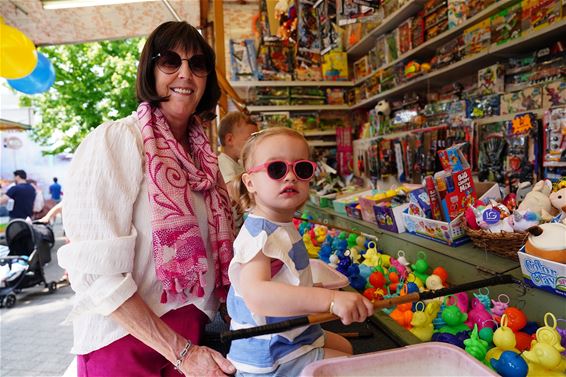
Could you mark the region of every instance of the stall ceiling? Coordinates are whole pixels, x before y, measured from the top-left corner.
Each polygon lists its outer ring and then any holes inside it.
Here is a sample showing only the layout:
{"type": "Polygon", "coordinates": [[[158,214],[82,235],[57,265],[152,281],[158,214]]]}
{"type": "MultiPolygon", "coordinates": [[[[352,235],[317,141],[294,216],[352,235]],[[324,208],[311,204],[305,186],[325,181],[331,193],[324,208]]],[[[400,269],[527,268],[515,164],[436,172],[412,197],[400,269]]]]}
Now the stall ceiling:
{"type": "MultiPolygon", "coordinates": [[[[0,14],[3,18],[5,23],[20,30],[38,46],[86,42],[102,40],[117,39],[148,35],[154,28],[165,21],[174,20],[173,16],[163,1],[158,0],[110,5],[101,5],[86,7],[77,7],[65,9],[44,9],[41,0],[0,0],[0,14]]],[[[199,0],[167,0],[180,17],[195,26],[199,25],[200,13],[199,0]]]]}

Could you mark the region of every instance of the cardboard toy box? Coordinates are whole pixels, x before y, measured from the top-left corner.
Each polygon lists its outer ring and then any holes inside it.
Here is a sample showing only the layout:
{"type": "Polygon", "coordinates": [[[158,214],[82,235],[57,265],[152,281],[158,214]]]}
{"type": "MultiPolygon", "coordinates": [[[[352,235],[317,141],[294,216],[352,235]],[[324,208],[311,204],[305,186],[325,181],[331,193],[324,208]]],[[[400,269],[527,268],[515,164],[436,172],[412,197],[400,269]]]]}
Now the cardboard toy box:
{"type": "Polygon", "coordinates": [[[324,80],[333,81],[345,81],[349,80],[349,79],[347,52],[333,52],[326,53],[323,57],[322,71],[324,80]]]}
{"type": "Polygon", "coordinates": [[[486,95],[500,93],[504,93],[504,66],[501,64],[496,64],[485,68],[478,71],[478,94],[482,95],[486,95]]]}
{"type": "Polygon", "coordinates": [[[501,97],[501,115],[511,114],[538,109],[542,108],[542,91],[540,86],[532,86],[519,91],[503,94],[501,97]]]}
{"type": "MultiPolygon", "coordinates": [[[[373,190],[372,194],[368,195],[360,196],[359,201],[361,212],[362,219],[367,222],[379,225],[376,219],[376,214],[374,208],[374,206],[378,205],[379,203],[389,201],[391,198],[386,198],[379,200],[375,200],[371,198],[374,195],[380,191],[377,190],[373,190]]],[[[422,187],[422,185],[416,184],[410,184],[406,183],[401,186],[408,188],[408,193],[422,187]]],[[[400,215],[399,218],[403,218],[400,215]]],[[[402,231],[397,232],[401,233],[402,231]]]]}
{"type": "Polygon", "coordinates": [[[528,254],[524,252],[519,252],[518,254],[524,281],[531,286],[555,294],[566,297],[566,264],[551,261],[528,254]]]}
{"type": "MultiPolygon", "coordinates": [[[[442,243],[454,247],[459,246],[469,241],[469,239],[461,225],[463,218],[462,214],[450,222],[434,220],[423,217],[408,214],[408,209],[402,213],[406,231],[413,234],[442,243]]],[[[497,184],[482,182],[475,182],[476,191],[478,196],[484,202],[490,199],[501,200],[501,194],[497,184]]]]}
{"type": "Polygon", "coordinates": [[[544,85],[543,90],[543,108],[546,109],[553,107],[563,106],[566,105],[566,82],[559,80],[544,85]]]}
{"type": "Polygon", "coordinates": [[[406,204],[399,205],[395,207],[391,207],[383,205],[378,204],[373,206],[374,214],[375,221],[379,228],[389,231],[397,233],[405,233],[405,228],[403,216],[403,212],[409,207],[409,203],[404,203],[406,204]]]}
{"type": "Polygon", "coordinates": [[[360,197],[376,194],[376,190],[365,190],[367,191],[358,192],[348,195],[337,198],[332,202],[333,206],[335,212],[342,214],[347,214],[346,207],[354,203],[358,203],[360,197]]]}

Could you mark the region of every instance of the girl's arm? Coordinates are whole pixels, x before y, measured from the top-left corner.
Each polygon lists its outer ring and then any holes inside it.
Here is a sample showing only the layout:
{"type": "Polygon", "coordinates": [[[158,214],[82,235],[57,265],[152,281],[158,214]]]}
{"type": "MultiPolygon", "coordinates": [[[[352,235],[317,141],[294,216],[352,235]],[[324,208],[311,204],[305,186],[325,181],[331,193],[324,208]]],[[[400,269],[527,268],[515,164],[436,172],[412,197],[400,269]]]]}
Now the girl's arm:
{"type": "Polygon", "coordinates": [[[255,257],[246,264],[242,264],[239,276],[239,290],[246,304],[253,313],[264,316],[282,317],[287,316],[298,316],[313,313],[328,312],[332,301],[334,303],[332,312],[340,317],[345,325],[354,322],[361,322],[373,313],[373,306],[370,301],[358,293],[337,291],[321,288],[292,286],[287,284],[271,281],[271,259],[260,251],[255,257]]]}

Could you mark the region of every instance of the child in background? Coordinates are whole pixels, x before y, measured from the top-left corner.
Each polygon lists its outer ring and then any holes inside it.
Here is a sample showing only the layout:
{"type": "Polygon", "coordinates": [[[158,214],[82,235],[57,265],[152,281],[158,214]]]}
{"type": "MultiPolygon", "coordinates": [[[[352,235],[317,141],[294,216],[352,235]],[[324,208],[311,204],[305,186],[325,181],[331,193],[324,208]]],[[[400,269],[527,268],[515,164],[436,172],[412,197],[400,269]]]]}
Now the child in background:
{"type": "MultiPolygon", "coordinates": [[[[238,329],[278,322],[294,317],[320,312],[330,312],[340,317],[343,323],[362,322],[374,312],[371,302],[358,293],[337,291],[313,287],[312,276],[307,252],[300,235],[291,223],[295,211],[301,208],[308,198],[309,182],[313,176],[316,164],[309,160],[309,146],[302,135],[289,128],[276,127],[255,133],[244,146],[241,157],[245,170],[235,187],[240,195],[240,209],[251,211],[234,243],[234,256],[229,269],[229,276],[232,283],[228,297],[228,311],[232,319],[230,328],[238,329]]],[[[353,354],[351,344],[344,338],[336,334],[322,330],[319,325],[311,325],[279,333],[233,341],[227,357],[238,370],[237,376],[298,376],[305,366],[316,360],[353,354]]]]}

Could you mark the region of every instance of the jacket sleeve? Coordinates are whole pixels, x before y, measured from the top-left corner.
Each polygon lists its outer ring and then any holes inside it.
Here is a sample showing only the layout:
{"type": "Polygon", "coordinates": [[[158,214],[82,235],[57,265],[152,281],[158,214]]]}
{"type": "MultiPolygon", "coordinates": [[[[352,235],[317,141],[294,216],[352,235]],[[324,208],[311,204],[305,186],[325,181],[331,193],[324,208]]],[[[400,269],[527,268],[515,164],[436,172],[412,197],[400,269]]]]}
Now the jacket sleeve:
{"type": "Polygon", "coordinates": [[[104,315],[110,314],[137,291],[137,286],[132,277],[137,232],[133,225],[133,209],[143,181],[143,146],[141,136],[134,116],[119,121],[106,123],[96,128],[81,144],[77,150],[72,161],[66,183],[66,194],[63,201],[64,227],[70,242],[59,249],[58,256],[59,264],[68,271],[71,286],[76,293],[76,299],[73,314],[92,312],[104,315]]]}

